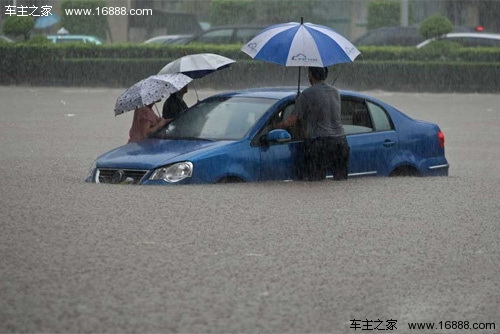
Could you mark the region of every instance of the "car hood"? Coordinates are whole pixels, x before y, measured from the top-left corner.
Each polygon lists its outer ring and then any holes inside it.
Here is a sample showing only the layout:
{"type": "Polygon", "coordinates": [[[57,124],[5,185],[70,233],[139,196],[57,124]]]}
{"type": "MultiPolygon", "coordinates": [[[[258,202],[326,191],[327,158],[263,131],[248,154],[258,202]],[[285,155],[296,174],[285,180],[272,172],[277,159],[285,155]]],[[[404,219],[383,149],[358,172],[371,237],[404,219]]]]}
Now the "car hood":
{"type": "Polygon", "coordinates": [[[173,140],[151,139],[147,139],[140,142],[127,144],[110,151],[102,155],[97,159],[96,164],[98,168],[118,168],[143,169],[148,170],[179,161],[191,160],[194,156],[201,154],[206,151],[229,144],[233,141],[188,140],[173,140]]]}

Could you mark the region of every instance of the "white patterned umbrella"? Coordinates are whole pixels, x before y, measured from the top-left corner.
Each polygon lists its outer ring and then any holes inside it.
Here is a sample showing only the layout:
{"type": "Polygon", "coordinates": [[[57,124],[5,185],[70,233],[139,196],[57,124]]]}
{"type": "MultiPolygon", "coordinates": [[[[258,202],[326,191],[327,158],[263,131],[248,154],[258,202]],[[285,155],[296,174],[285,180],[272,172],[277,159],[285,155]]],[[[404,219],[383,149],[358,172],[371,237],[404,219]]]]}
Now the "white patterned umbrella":
{"type": "Polygon", "coordinates": [[[173,93],[178,91],[193,80],[189,77],[180,73],[173,74],[153,75],[136,83],[121,94],[118,98],[115,105],[115,116],[150,104],[160,100],[165,97],[173,93]]]}
{"type": "Polygon", "coordinates": [[[220,55],[209,53],[202,53],[198,54],[187,55],[177,59],[169,63],[162,68],[158,74],[178,73],[182,73],[194,79],[200,78],[217,70],[229,67],[235,61],[229,58],[220,55]]]}

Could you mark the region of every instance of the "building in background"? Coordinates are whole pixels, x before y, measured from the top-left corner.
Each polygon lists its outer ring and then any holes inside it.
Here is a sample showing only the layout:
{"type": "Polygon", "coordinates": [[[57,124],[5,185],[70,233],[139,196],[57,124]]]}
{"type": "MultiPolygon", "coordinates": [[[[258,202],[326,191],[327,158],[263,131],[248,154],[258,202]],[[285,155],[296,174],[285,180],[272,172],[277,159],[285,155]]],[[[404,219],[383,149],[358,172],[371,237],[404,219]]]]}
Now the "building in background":
{"type": "MultiPolygon", "coordinates": [[[[200,21],[208,21],[210,16],[210,6],[211,0],[106,0],[108,7],[124,7],[126,11],[142,9],[152,10],[152,15],[107,15],[109,27],[108,42],[122,42],[126,41],[139,42],[155,36],[169,34],[194,34],[201,31],[200,21]]],[[[500,32],[500,0],[400,0],[407,2],[411,10],[412,22],[417,24],[432,14],[439,13],[449,18],[456,25],[473,27],[482,26],[485,31],[500,32]]],[[[316,0],[312,13],[322,18],[324,23],[351,39],[357,38],[366,31],[367,5],[370,0],[316,0]]],[[[64,15],[61,11],[61,0],[0,0],[0,24],[6,16],[6,6],[52,6],[54,13],[64,15]]],[[[61,27],[55,26],[56,30],[61,27]]],[[[279,22],[268,22],[272,24],[279,22]]]]}

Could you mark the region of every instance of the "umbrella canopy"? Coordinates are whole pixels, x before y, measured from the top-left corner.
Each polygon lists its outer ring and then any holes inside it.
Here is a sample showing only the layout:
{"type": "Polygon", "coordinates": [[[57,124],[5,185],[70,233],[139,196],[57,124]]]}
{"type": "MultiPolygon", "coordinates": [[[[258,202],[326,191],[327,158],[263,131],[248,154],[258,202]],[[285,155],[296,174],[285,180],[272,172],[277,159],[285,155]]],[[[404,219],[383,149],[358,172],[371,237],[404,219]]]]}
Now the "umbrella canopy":
{"type": "Polygon", "coordinates": [[[182,73],[194,79],[200,78],[220,69],[226,68],[236,61],[220,55],[209,53],[201,53],[197,54],[187,55],[177,59],[169,63],[160,70],[159,74],[182,73]]]}
{"type": "Polygon", "coordinates": [[[303,23],[301,19],[301,23],[293,22],[271,26],[265,29],[242,47],[241,50],[254,59],[275,63],[285,66],[304,66],[325,67],[339,63],[352,62],[361,53],[356,47],[344,37],[328,27],[309,23],[303,23]]]}
{"type": "Polygon", "coordinates": [[[193,80],[189,77],[180,73],[175,74],[153,75],[136,83],[121,94],[118,98],[115,105],[115,116],[123,113],[132,110],[145,106],[160,100],[165,97],[173,93],[178,91],[193,80]]]}
{"type": "Polygon", "coordinates": [[[60,21],[60,17],[58,14],[52,13],[50,15],[44,16],[40,16],[36,19],[34,24],[34,28],[39,29],[44,29],[49,27],[52,26],[60,21]]]}

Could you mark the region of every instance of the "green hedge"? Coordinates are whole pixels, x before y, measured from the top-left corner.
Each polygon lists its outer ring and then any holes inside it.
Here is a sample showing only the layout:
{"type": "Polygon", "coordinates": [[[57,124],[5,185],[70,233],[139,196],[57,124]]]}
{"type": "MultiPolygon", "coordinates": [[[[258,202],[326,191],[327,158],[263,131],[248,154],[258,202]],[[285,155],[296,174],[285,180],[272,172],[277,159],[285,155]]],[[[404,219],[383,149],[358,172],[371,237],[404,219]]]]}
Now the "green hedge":
{"type": "MultiPolygon", "coordinates": [[[[150,75],[155,74],[167,63],[185,54],[204,52],[218,53],[237,60],[230,68],[210,75],[202,79],[196,80],[196,87],[208,87],[220,89],[228,89],[260,86],[297,85],[298,69],[293,67],[286,68],[278,65],[253,60],[241,51],[239,46],[220,46],[209,48],[205,45],[165,47],[129,45],[115,46],[108,45],[100,47],[85,45],[30,45],[22,43],[0,44],[0,85],[36,85],[126,87],[150,75]]],[[[331,67],[330,80],[337,78],[335,84],[342,88],[357,90],[380,89],[394,91],[417,91],[500,92],[500,48],[462,48],[444,58],[434,49],[428,51],[402,47],[361,47],[362,55],[353,63],[343,64],[331,67]]],[[[302,85],[308,85],[304,69],[301,78],[302,85]]]]}
{"type": "MultiPolygon", "coordinates": [[[[203,44],[177,45],[170,46],[150,44],[106,44],[97,46],[89,44],[78,43],[58,44],[46,44],[40,45],[25,43],[2,43],[0,47],[0,56],[25,61],[37,61],[42,58],[59,59],[86,59],[93,58],[116,59],[174,59],[187,54],[191,54],[208,52],[222,55],[237,60],[250,60],[249,56],[240,51],[241,45],[207,45],[203,44]]],[[[419,49],[412,47],[381,47],[369,46],[359,47],[361,54],[356,61],[390,61],[394,60],[407,61],[451,61],[484,62],[500,62],[500,48],[486,47],[466,48],[460,47],[448,42],[438,42],[437,45],[419,49]]]]}

